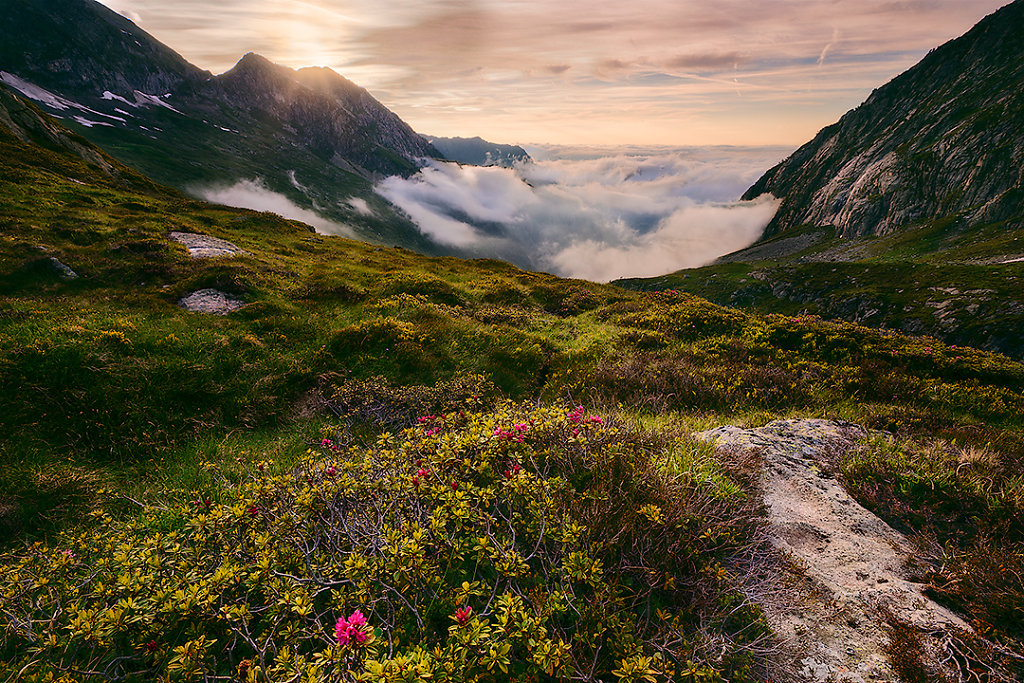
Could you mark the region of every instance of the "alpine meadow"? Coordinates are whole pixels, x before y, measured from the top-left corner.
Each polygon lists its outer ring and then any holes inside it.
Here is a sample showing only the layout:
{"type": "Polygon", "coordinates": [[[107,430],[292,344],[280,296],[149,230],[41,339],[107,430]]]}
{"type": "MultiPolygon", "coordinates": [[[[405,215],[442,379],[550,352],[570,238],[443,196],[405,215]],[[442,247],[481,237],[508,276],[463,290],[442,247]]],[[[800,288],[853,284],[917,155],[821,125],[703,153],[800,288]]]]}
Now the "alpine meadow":
{"type": "Polygon", "coordinates": [[[802,0],[762,6],[730,0],[717,13],[691,2],[559,8],[532,3],[369,3],[335,0],[275,4],[2,0],[0,33],[0,683],[144,682],[791,682],[1011,683],[1024,680],[1024,223],[1024,0],[1017,0],[951,35],[800,146],[777,140],[652,144],[640,131],[661,132],[670,90],[697,86],[684,122],[710,137],[727,115],[698,116],[716,92],[759,102],[768,121],[788,65],[806,82],[841,81],[867,60],[849,35],[896,11],[910,40],[939,16],[962,20],[957,3],[836,3],[832,40],[800,58],[786,23],[820,16],[802,0]],[[217,76],[181,56],[229,54],[237,42],[309,14],[329,30],[303,32],[292,62],[245,51],[217,76]],[[567,139],[487,141],[458,121],[537,124],[578,103],[593,113],[560,125],[567,139]],[[581,130],[605,131],[616,108],[635,118],[636,143],[592,144],[581,130]],[[671,59],[658,57],[662,25],[696,26],[671,59]],[[380,99],[326,65],[343,47],[380,99]],[[622,51],[620,60],[567,50],[589,36],[622,51]],[[718,31],[748,45],[705,56],[718,31]]]}

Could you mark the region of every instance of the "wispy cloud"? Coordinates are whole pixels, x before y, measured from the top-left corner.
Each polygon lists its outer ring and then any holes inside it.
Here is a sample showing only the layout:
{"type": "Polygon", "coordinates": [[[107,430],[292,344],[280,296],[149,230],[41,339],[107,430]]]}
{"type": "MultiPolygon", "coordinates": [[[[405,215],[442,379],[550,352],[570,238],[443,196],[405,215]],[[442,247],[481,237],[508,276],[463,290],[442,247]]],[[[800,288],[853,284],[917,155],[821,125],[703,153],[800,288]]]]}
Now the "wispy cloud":
{"type": "Polygon", "coordinates": [[[555,3],[545,0],[295,0],[176,0],[103,0],[118,10],[134,13],[137,22],[202,67],[220,73],[246,52],[255,51],[287,66],[328,65],[366,88],[420,131],[438,135],[476,135],[507,142],[640,142],[646,144],[798,144],[865,98],[871,90],[914,63],[931,48],[962,33],[1007,0],[865,0],[822,3],[818,0],[717,0],[712,4],[698,0],[571,0],[555,3]]]}
{"type": "Polygon", "coordinates": [[[689,150],[595,149],[562,147],[530,149],[537,161],[509,169],[495,167],[479,168],[435,161],[412,178],[389,177],[377,186],[378,192],[407,213],[427,236],[471,254],[504,258],[525,267],[602,281],[629,276],[649,276],[704,264],[721,255],[747,246],[758,238],[778,206],[769,196],[751,203],[735,200],[765,168],[783,157],[787,149],[693,149],[689,150]]]}
{"type": "Polygon", "coordinates": [[[324,233],[354,238],[355,234],[350,227],[324,218],[315,212],[298,206],[285,196],[270,190],[260,179],[243,179],[234,184],[211,187],[193,188],[192,193],[209,201],[230,206],[252,209],[258,211],[269,211],[286,218],[302,221],[324,233]]]}
{"type": "Polygon", "coordinates": [[[840,35],[838,29],[833,29],[832,37],[822,50],[818,59],[817,64],[819,68],[823,65],[829,52],[838,41],[840,35]]]}

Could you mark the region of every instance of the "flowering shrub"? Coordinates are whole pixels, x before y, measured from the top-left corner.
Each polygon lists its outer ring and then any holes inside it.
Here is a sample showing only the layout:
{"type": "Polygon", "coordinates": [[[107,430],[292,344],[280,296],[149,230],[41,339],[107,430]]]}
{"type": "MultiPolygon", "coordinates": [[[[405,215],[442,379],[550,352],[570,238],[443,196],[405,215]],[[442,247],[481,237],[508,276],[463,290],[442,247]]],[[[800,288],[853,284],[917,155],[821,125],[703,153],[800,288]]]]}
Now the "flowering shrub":
{"type": "Polygon", "coordinates": [[[0,647],[0,679],[45,680],[452,681],[620,680],[625,681],[746,680],[768,630],[758,610],[740,598],[721,562],[741,552],[752,514],[740,497],[727,500],[704,493],[697,483],[673,482],[660,473],[650,456],[668,444],[649,434],[628,432],[585,409],[536,409],[504,404],[492,413],[427,415],[399,436],[382,435],[373,447],[343,448],[324,438],[294,472],[273,476],[257,470],[222,503],[184,503],[120,523],[104,517],[97,529],[0,558],[0,613],[6,622],[0,647]]]}

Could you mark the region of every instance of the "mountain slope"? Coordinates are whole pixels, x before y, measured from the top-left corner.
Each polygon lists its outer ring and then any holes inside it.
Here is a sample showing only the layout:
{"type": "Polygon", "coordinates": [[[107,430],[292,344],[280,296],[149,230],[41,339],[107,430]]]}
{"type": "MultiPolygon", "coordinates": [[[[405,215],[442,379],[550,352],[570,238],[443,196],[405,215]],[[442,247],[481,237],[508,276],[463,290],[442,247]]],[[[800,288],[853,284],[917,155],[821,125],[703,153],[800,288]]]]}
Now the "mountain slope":
{"type": "Polygon", "coordinates": [[[479,137],[469,138],[453,137],[449,138],[441,137],[427,137],[428,141],[436,148],[444,154],[447,159],[465,164],[484,166],[496,165],[500,166],[511,167],[517,163],[531,160],[529,154],[521,146],[495,143],[484,140],[479,137]]]}
{"type": "Polygon", "coordinates": [[[985,19],[961,37],[934,50],[918,64],[872,93],[870,97],[766,174],[744,195],[749,199],[769,191],[783,202],[758,244],[721,258],[713,265],[656,278],[619,283],[638,289],[680,289],[723,304],[783,314],[808,313],[916,334],[927,334],[953,344],[970,345],[1024,358],[1024,340],[1018,332],[1024,324],[1024,96],[1019,84],[1024,83],[1024,1],[1018,0],[985,19]]]}
{"type": "Polygon", "coordinates": [[[780,209],[765,231],[766,238],[803,225],[833,226],[841,237],[884,235],[918,224],[949,217],[961,229],[1008,220],[1016,229],[1024,225],[1024,136],[1024,51],[1020,37],[1024,27],[1024,1],[1018,0],[986,18],[965,35],[933,51],[917,65],[878,89],[864,102],[766,174],[743,196],[749,199],[768,192],[783,200],[780,209]]]}
{"type": "Polygon", "coordinates": [[[0,82],[29,98],[116,157],[156,179],[193,193],[250,181],[334,222],[328,229],[377,242],[402,245],[431,253],[437,249],[413,224],[372,191],[372,181],[384,175],[415,173],[419,158],[441,155],[361,87],[326,69],[289,70],[248,54],[229,72],[216,77],[193,66],[126,19],[91,0],[9,0],[0,23],[0,82]]]}
{"type": "MultiPolygon", "coordinates": [[[[229,679],[258,668],[288,677],[294,662],[322,662],[344,678],[363,670],[362,653],[327,639],[354,604],[401,649],[380,658],[394,672],[415,657],[422,672],[491,682],[504,661],[515,679],[550,679],[555,661],[569,678],[612,680],[628,665],[640,679],[669,683],[697,671],[705,681],[763,681],[807,660],[778,646],[755,598],[779,594],[764,578],[787,570],[763,542],[759,458],[732,451],[715,455],[688,436],[698,426],[790,416],[839,417],[896,432],[863,449],[830,452],[814,476],[835,476],[865,504],[945,556],[919,556],[921,580],[984,635],[928,634],[959,649],[955,667],[1017,667],[998,680],[1019,679],[1024,589],[1012,569],[1024,561],[1024,504],[1018,490],[1024,462],[1024,366],[998,356],[843,324],[740,313],[679,293],[646,294],[524,271],[496,261],[433,258],[327,235],[276,216],[193,201],[125,169],[31,105],[4,92],[0,97],[0,547],[0,679],[65,678],[67,671],[106,672],[116,681],[192,672],[229,679]],[[528,629],[491,622],[488,648],[463,649],[463,628],[482,629],[494,594],[528,629]],[[242,306],[225,316],[190,312],[183,301],[210,289],[229,295],[242,306]],[[238,248],[204,256],[182,245],[181,234],[238,248]],[[384,607],[377,577],[401,579],[384,607]],[[565,596],[523,606],[519,595],[565,596]]],[[[805,431],[795,444],[797,454],[829,445],[805,431]]],[[[833,591],[808,596],[834,616],[833,591]]],[[[789,540],[821,543],[798,524],[789,540]]],[[[791,582],[806,586],[804,569],[791,582]]]]}
{"type": "Polygon", "coordinates": [[[5,0],[3,13],[0,17],[0,68],[29,80],[44,88],[66,89],[72,94],[100,97],[105,89],[132,97],[132,90],[158,95],[200,85],[210,74],[195,67],[126,18],[96,2],[61,0],[46,2],[35,0],[5,0]]]}

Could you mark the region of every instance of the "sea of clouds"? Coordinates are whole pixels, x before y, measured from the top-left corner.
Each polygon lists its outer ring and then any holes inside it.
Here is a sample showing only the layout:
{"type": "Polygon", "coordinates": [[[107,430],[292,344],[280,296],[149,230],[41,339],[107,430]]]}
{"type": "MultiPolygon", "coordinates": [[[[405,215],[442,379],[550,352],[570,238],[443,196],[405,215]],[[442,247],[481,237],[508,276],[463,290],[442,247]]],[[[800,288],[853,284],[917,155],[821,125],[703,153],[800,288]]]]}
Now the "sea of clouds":
{"type": "Polygon", "coordinates": [[[504,259],[530,269],[598,281],[627,277],[649,277],[704,264],[755,242],[778,208],[778,201],[768,195],[752,201],[737,200],[760,175],[792,151],[784,148],[741,148],[727,147],[676,149],[528,147],[533,161],[510,168],[462,166],[456,163],[433,161],[411,178],[389,177],[376,184],[376,191],[405,212],[429,238],[465,253],[504,259]]]}
{"type": "MultiPolygon", "coordinates": [[[[606,281],[626,277],[649,277],[707,264],[722,255],[744,248],[757,240],[777,209],[778,201],[768,195],[749,202],[737,199],[765,171],[791,152],[779,147],[710,147],[679,149],[603,148],[528,146],[532,160],[512,168],[468,166],[433,160],[411,178],[389,177],[376,184],[375,190],[409,216],[426,236],[462,255],[503,259],[525,268],[596,281],[606,281]]],[[[194,192],[209,201],[267,211],[309,223],[322,233],[354,236],[350,227],[326,218],[271,190],[261,180],[242,180],[231,186],[201,188],[194,192]]]]}

